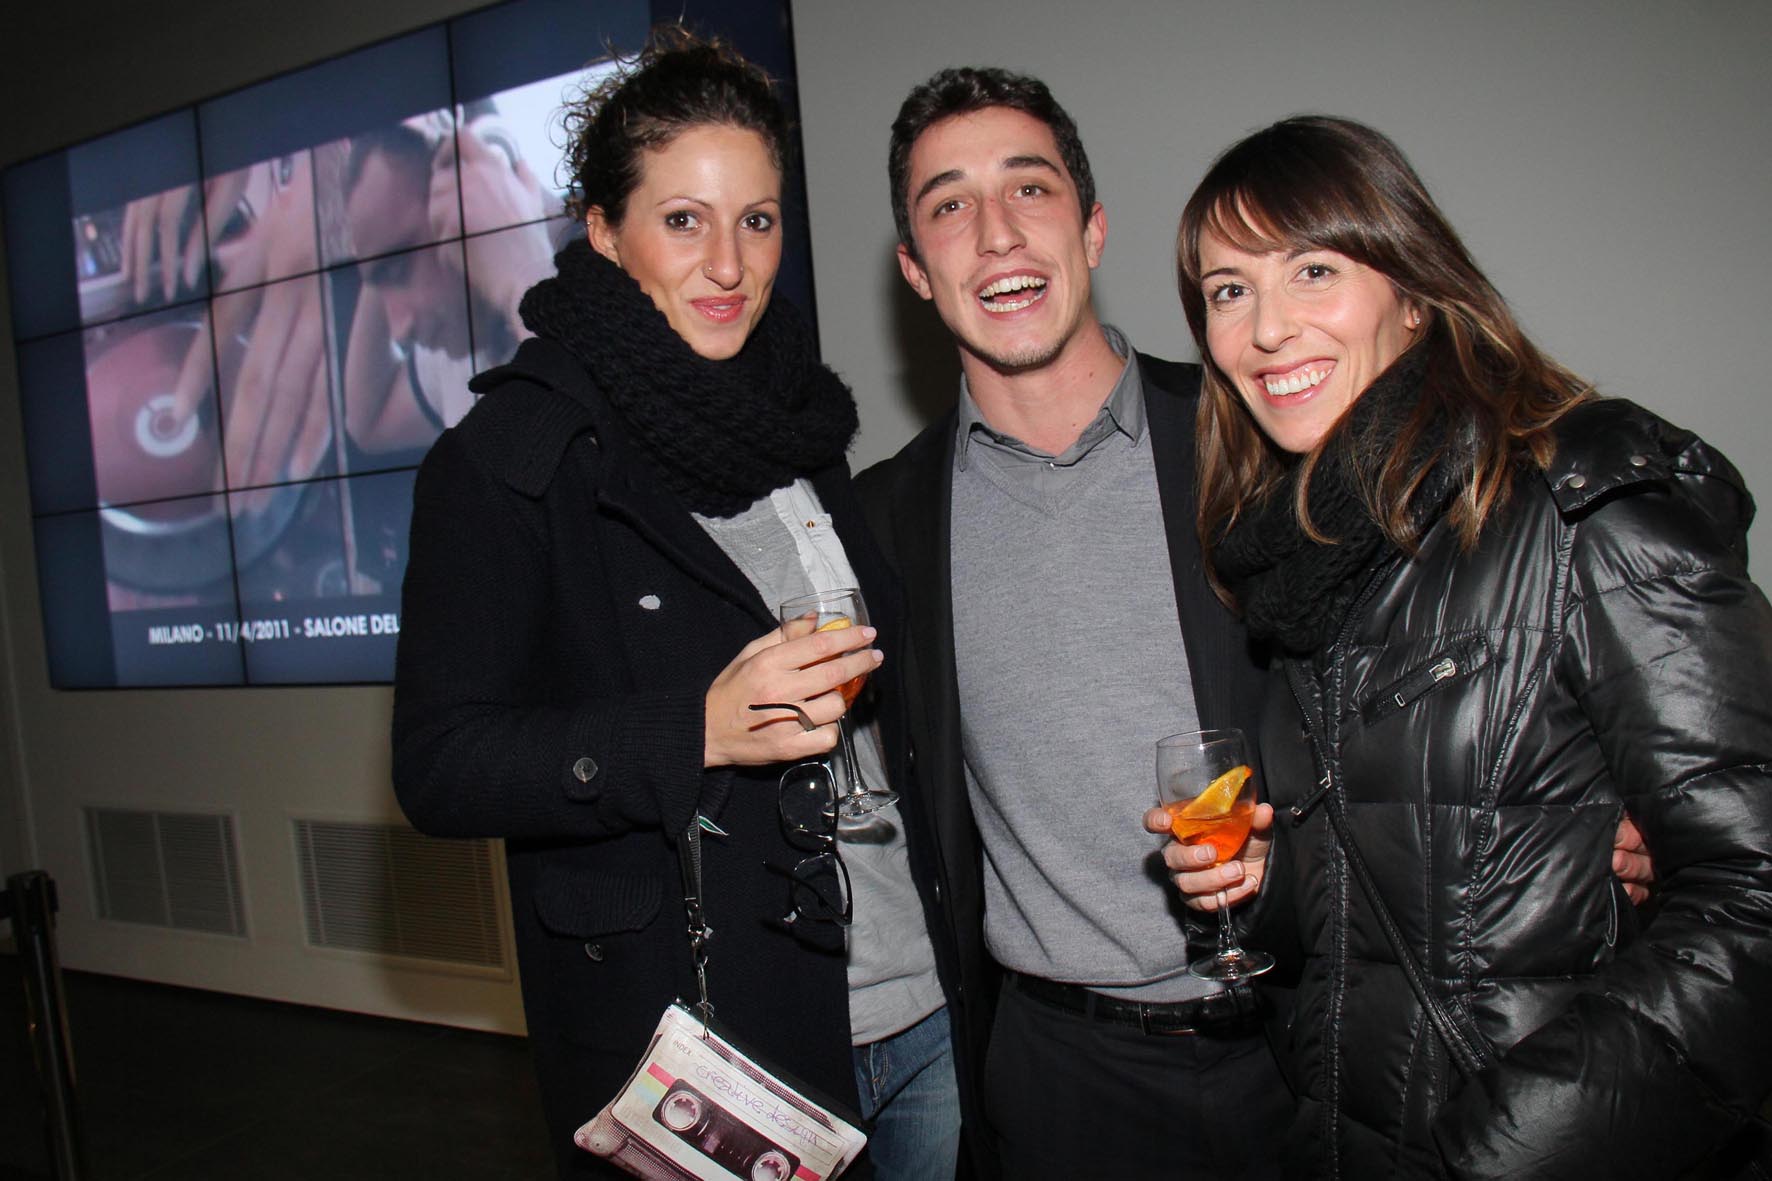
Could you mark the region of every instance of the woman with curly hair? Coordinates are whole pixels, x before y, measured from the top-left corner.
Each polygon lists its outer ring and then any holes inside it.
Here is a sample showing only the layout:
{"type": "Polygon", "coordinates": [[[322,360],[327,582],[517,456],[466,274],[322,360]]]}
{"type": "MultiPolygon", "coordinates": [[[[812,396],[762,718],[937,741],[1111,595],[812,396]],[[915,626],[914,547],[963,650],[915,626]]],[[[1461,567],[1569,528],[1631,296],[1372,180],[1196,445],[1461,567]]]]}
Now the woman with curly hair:
{"type": "Polygon", "coordinates": [[[667,1004],[698,995],[681,909],[678,839],[700,827],[711,997],[723,1026],[769,1061],[874,1122],[869,1156],[877,1176],[946,1177],[954,1171],[960,1118],[934,932],[943,923],[930,873],[911,876],[926,855],[899,722],[903,699],[891,682],[858,705],[857,747],[865,776],[893,781],[906,796],[902,804],[836,836],[846,876],[827,880],[829,913],[807,913],[788,886],[807,849],[792,842],[777,808],[784,769],[832,750],[848,681],[892,676],[899,614],[894,586],[864,527],[844,457],[858,422],[850,391],[818,360],[807,324],[772,291],[781,260],[786,117],[765,76],[726,48],[668,35],[585,104],[572,128],[576,204],[586,229],[520,304],[530,340],[510,364],[476,377],[477,406],[435,444],[418,475],[396,680],[394,776],[399,799],[416,827],[440,835],[504,838],[527,1018],[553,1144],[564,1176],[614,1171],[573,1146],[572,1133],[623,1086],[667,1004]],[[776,604],[811,591],[861,586],[877,626],[815,632],[805,619],[775,627],[776,604]]]}

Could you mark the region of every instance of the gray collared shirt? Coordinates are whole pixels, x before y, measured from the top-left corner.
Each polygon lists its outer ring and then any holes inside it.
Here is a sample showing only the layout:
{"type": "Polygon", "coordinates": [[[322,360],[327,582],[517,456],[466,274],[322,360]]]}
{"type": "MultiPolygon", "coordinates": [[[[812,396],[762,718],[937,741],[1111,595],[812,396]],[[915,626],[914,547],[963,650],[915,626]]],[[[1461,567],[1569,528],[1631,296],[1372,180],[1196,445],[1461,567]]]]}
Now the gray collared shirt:
{"type": "Polygon", "coordinates": [[[1062,455],[1052,455],[992,428],[985,420],[962,376],[959,400],[955,461],[957,469],[964,472],[977,455],[1008,479],[1025,480],[1031,489],[1043,480],[1048,484],[1062,483],[1094,449],[1115,432],[1125,436],[1134,447],[1140,445],[1147,429],[1141,373],[1126,338],[1118,329],[1104,324],[1102,330],[1114,352],[1126,360],[1115,385],[1094,419],[1062,455]]]}
{"type": "MultiPolygon", "coordinates": [[[[869,1044],[910,1028],[942,1006],[943,999],[919,896],[912,879],[905,835],[896,809],[888,809],[866,821],[840,824],[841,851],[852,887],[853,923],[847,930],[849,1002],[852,1038],[855,1045],[869,1044]]],[[[694,517],[770,605],[808,592],[855,584],[856,580],[843,546],[809,481],[803,479],[759,499],[747,510],[728,518],[694,517]]],[[[864,782],[886,782],[886,770],[876,726],[872,722],[855,729],[856,758],[864,782]]]]}
{"type": "Polygon", "coordinates": [[[1016,971],[1146,1000],[1179,1001],[1214,989],[1186,974],[1187,946],[1172,887],[1148,866],[1161,840],[1142,831],[1142,814],[1155,803],[1154,744],[1163,735],[1199,728],[1176,600],[1139,367],[1122,334],[1103,329],[1126,365],[1100,411],[1063,455],[1050,455],[986,425],[968,392],[962,396],[952,489],[951,553],[954,636],[966,780],[985,851],[986,940],[997,960],[1016,971]]]}

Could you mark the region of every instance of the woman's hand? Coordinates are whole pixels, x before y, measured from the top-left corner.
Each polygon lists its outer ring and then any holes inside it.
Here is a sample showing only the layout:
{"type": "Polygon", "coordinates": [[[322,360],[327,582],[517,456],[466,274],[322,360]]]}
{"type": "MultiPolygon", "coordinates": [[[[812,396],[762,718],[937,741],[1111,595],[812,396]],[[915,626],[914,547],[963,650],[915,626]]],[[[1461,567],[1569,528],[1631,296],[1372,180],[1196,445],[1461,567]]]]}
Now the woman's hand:
{"type": "Polygon", "coordinates": [[[1611,866],[1633,904],[1640,905],[1648,899],[1655,878],[1653,864],[1642,834],[1630,817],[1626,815],[1621,818],[1616,832],[1611,861],[1611,866]]]}
{"type": "MultiPolygon", "coordinates": [[[[1274,821],[1274,811],[1270,804],[1262,803],[1256,807],[1249,837],[1237,857],[1219,866],[1213,866],[1214,851],[1209,844],[1187,845],[1173,840],[1163,849],[1163,858],[1188,907],[1208,912],[1218,909],[1218,894],[1222,890],[1227,906],[1254,896],[1260,889],[1272,840],[1270,835],[1274,821]]],[[[1144,825],[1149,832],[1170,833],[1170,815],[1162,808],[1153,808],[1145,814],[1144,825]]]]}
{"type": "Polygon", "coordinates": [[[761,765],[819,757],[837,744],[836,722],[848,708],[837,686],[871,673],[883,661],[883,654],[869,645],[878,632],[869,626],[817,631],[809,618],[792,621],[748,643],[715,679],[706,696],[704,766],[761,765]],[[798,707],[815,726],[808,730],[791,710],[753,711],[752,706],[767,703],[786,703],[798,707]]]}

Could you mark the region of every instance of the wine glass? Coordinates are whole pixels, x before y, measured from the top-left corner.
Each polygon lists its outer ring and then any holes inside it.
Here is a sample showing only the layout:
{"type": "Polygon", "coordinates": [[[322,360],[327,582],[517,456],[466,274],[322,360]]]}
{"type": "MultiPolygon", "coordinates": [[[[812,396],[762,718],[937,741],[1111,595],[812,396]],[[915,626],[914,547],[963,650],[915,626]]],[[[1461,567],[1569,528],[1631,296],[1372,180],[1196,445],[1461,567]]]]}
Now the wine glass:
{"type": "MultiPolygon", "coordinates": [[[[864,672],[838,687],[846,706],[845,713],[839,720],[839,759],[843,772],[843,794],[839,801],[839,815],[852,819],[863,818],[897,802],[899,794],[884,785],[868,785],[863,782],[855,755],[849,707],[853,706],[868,677],[864,672]]],[[[820,631],[867,625],[867,610],[860,591],[855,588],[839,588],[800,596],[783,601],[779,607],[779,617],[783,623],[810,617],[820,631]]]]}
{"type": "MultiPolygon", "coordinates": [[[[1252,773],[1243,732],[1234,728],[1176,734],[1160,739],[1155,747],[1159,804],[1169,813],[1172,835],[1184,845],[1209,845],[1215,853],[1213,866],[1224,864],[1240,851],[1249,834],[1256,804],[1251,785],[1252,773]]],[[[1237,944],[1224,891],[1217,892],[1219,929],[1217,953],[1190,964],[1189,972],[1199,978],[1232,983],[1264,973],[1274,966],[1273,957],[1265,952],[1246,950],[1237,944]]]]}

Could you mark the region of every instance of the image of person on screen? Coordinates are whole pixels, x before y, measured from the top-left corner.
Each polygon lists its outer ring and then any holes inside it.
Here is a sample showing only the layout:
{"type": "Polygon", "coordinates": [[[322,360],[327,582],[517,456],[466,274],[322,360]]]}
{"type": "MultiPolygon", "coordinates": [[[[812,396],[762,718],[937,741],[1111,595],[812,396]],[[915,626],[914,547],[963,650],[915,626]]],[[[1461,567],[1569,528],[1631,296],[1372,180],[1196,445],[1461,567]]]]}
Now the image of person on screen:
{"type": "MultiPolygon", "coordinates": [[[[304,149],[207,178],[203,185],[204,215],[193,214],[195,186],[131,201],[122,212],[123,295],[136,306],[149,306],[193,292],[207,243],[208,281],[215,294],[206,317],[201,305],[190,305],[189,320],[198,327],[173,376],[159,392],[163,406],[156,422],[165,448],[185,439],[200,439],[210,454],[221,454],[212,476],[183,491],[246,490],[228,501],[235,515],[264,510],[267,485],[312,474],[324,459],[331,432],[321,290],[311,275],[317,267],[312,154],[304,149]],[[207,446],[218,429],[218,393],[223,446],[207,446]]],[[[89,379],[89,399],[102,397],[89,379]]]]}
{"type": "Polygon", "coordinates": [[[810,328],[789,301],[771,298],[782,257],[787,117],[766,75],[728,49],[671,31],[569,118],[575,213],[585,227],[520,303],[527,339],[510,363],[473,379],[478,403],[429,450],[416,478],[394,689],[393,778],[399,802],[417,829],[438,836],[504,839],[527,1022],[548,1124],[562,1176],[621,1176],[610,1163],[577,1147],[573,1134],[619,1094],[671,1001],[699,995],[683,918],[678,842],[700,830],[705,918],[715,930],[706,982],[720,1025],[750,1051],[873,1124],[868,1155],[875,1177],[922,1180],[954,1176],[961,1125],[946,982],[957,958],[910,765],[897,656],[904,641],[897,588],[865,526],[845,458],[859,421],[851,391],[818,360],[810,328]],[[864,783],[896,786],[898,804],[854,821],[838,818],[836,788],[822,766],[854,701],[853,752],[864,783]],[[821,630],[782,603],[808,593],[861,587],[870,613],[821,630]]]}
{"type": "Polygon", "coordinates": [[[352,138],[344,176],[346,220],[363,281],[349,333],[343,377],[348,432],[359,446],[375,452],[422,445],[463,415],[473,399],[466,384],[476,369],[507,359],[525,334],[516,310],[522,292],[549,272],[552,250],[544,218],[550,213],[547,195],[508,137],[496,134],[496,119],[468,120],[456,135],[446,112],[436,112],[352,138]],[[475,224],[508,227],[475,239],[464,278],[461,210],[473,209],[475,224]]]}

